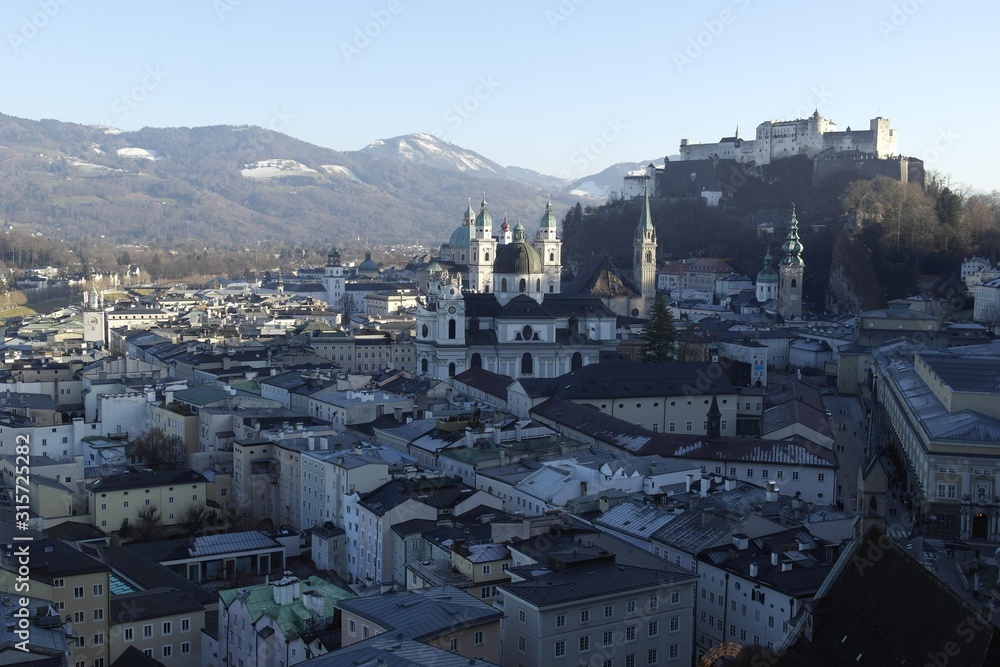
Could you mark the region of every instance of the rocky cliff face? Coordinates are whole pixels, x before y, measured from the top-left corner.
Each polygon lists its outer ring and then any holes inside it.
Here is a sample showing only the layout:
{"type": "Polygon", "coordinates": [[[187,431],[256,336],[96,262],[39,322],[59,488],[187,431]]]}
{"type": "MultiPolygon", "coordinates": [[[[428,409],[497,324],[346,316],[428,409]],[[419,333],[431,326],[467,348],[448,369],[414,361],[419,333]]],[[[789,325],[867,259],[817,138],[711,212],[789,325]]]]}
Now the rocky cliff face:
{"type": "Polygon", "coordinates": [[[827,306],[832,312],[848,313],[885,308],[887,304],[884,288],[877,279],[872,261],[872,253],[865,245],[850,234],[848,225],[844,224],[840,228],[835,241],[831,263],[829,283],[827,294],[827,306]]]}

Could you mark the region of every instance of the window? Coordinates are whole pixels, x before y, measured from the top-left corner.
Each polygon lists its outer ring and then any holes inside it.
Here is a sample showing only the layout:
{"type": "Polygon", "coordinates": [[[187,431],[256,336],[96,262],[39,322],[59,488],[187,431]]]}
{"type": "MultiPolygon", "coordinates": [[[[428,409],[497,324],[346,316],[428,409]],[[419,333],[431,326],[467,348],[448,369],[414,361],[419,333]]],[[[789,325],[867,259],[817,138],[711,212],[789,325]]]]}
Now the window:
{"type": "Polygon", "coordinates": [[[625,657],[625,667],[636,667],[635,654],[627,654],[625,657]]]}
{"type": "Polygon", "coordinates": [[[657,653],[657,649],[654,648],[647,651],[647,665],[653,665],[657,664],[657,660],[658,656],[657,653]]]}
{"type": "Polygon", "coordinates": [[[351,636],[356,636],[356,621],[353,619],[348,619],[348,631],[351,636]]]}
{"type": "Polygon", "coordinates": [[[817,476],[817,481],[820,482],[824,482],[825,480],[825,474],[823,473],[818,473],[817,476]]]}
{"type": "Polygon", "coordinates": [[[123,504],[123,508],[128,508],[129,505],[128,501],[124,501],[123,504]]]}
{"type": "Polygon", "coordinates": [[[605,647],[610,647],[613,643],[613,631],[606,631],[603,633],[602,644],[605,647]]]}
{"type": "Polygon", "coordinates": [[[362,637],[363,639],[367,639],[370,635],[370,630],[368,626],[366,625],[362,625],[362,637]]]}
{"type": "Polygon", "coordinates": [[[487,575],[491,574],[491,565],[489,564],[484,564],[486,565],[482,565],[482,573],[483,575],[487,575]]]}
{"type": "Polygon", "coordinates": [[[485,630],[480,630],[475,633],[474,638],[476,647],[484,645],[485,641],[485,630]]]}
{"type": "Polygon", "coordinates": [[[454,637],[450,639],[449,646],[449,650],[452,652],[458,652],[460,647],[460,637],[454,637]]]}
{"type": "Polygon", "coordinates": [[[85,648],[86,646],[86,641],[85,637],[81,635],[81,636],[77,637],[77,648],[85,648]]]}
{"type": "Polygon", "coordinates": [[[566,654],[566,645],[564,640],[560,640],[555,642],[554,647],[554,657],[564,657],[566,654]]]}
{"type": "Polygon", "coordinates": [[[779,480],[784,478],[784,471],[780,470],[779,469],[776,473],[776,478],[779,479],[779,480]]]}
{"type": "Polygon", "coordinates": [[[679,604],[680,600],[680,595],[679,591],[672,591],[671,594],[671,604],[679,604]]]}
{"type": "Polygon", "coordinates": [[[654,610],[658,608],[658,597],[655,595],[649,597],[649,609],[654,610]]]}
{"type": "Polygon", "coordinates": [[[691,421],[687,421],[686,424],[686,430],[687,432],[691,432],[693,428],[693,422],[691,421]]]}
{"type": "Polygon", "coordinates": [[[636,607],[636,601],[634,600],[631,600],[627,601],[627,613],[630,614],[635,613],[636,607]]]}
{"type": "Polygon", "coordinates": [[[668,430],[672,433],[676,431],[676,423],[674,422],[669,422],[668,426],[668,430]]]}
{"type": "Polygon", "coordinates": [[[167,644],[162,647],[162,657],[167,658],[172,656],[172,644],[167,644]]]}
{"type": "Polygon", "coordinates": [[[180,646],[180,652],[183,656],[191,653],[191,647],[190,642],[183,642],[180,646]]]}
{"type": "Polygon", "coordinates": [[[83,610],[74,612],[74,623],[81,623],[85,622],[85,612],[83,610]]]}
{"type": "Polygon", "coordinates": [[[93,587],[93,597],[99,597],[103,596],[103,584],[94,584],[93,587]]]}
{"type": "Polygon", "coordinates": [[[647,629],[649,637],[654,637],[658,636],[659,632],[658,625],[658,620],[653,620],[648,623],[648,629],[647,629]]]}
{"type": "Polygon", "coordinates": [[[74,591],[73,595],[74,599],[84,599],[84,587],[80,586],[78,587],[74,587],[74,591]]]}
{"type": "Polygon", "coordinates": [[[143,638],[151,638],[153,635],[152,628],[152,624],[147,624],[143,626],[143,638]]]}
{"type": "Polygon", "coordinates": [[[748,478],[752,478],[754,472],[752,468],[747,468],[746,471],[746,475],[748,478]]]}
{"type": "Polygon", "coordinates": [[[798,471],[792,471],[792,479],[794,480],[798,480],[799,476],[799,475],[798,471]]]}
{"type": "Polygon", "coordinates": [[[63,588],[65,584],[64,579],[60,578],[57,578],[52,580],[52,584],[53,588],[63,588]]]}
{"type": "Polygon", "coordinates": [[[134,630],[131,626],[124,629],[123,637],[124,635],[124,641],[128,642],[132,642],[134,639],[134,630]]]}
{"type": "Polygon", "coordinates": [[[565,627],[566,623],[566,614],[560,614],[556,616],[555,624],[557,628],[565,627]]]}
{"type": "Polygon", "coordinates": [[[581,624],[589,622],[590,618],[590,609],[585,609],[580,611],[580,622],[581,624]]]}
{"type": "Polygon", "coordinates": [[[524,636],[518,635],[518,648],[519,652],[524,653],[526,650],[526,641],[524,636]]]}
{"type": "Polygon", "coordinates": [[[675,632],[679,630],[680,620],[680,616],[672,616],[669,621],[669,628],[670,632],[675,632]]]}
{"type": "Polygon", "coordinates": [[[579,652],[586,652],[590,650],[590,639],[589,635],[584,635],[579,638],[579,652]]]}
{"type": "Polygon", "coordinates": [[[630,625],[626,627],[626,641],[634,641],[636,638],[636,631],[637,625],[630,625]]]}
{"type": "Polygon", "coordinates": [[[162,627],[162,634],[165,636],[172,634],[172,622],[168,621],[164,621],[162,627]]]}
{"type": "Polygon", "coordinates": [[[609,618],[613,617],[614,613],[614,608],[612,604],[604,605],[604,618],[609,618]]]}
{"type": "Polygon", "coordinates": [[[104,634],[102,633],[98,633],[94,635],[94,642],[93,642],[95,646],[104,644],[104,634]]]}
{"type": "Polygon", "coordinates": [[[522,624],[526,622],[526,615],[525,610],[521,609],[520,611],[519,609],[519,620],[522,624]]]}
{"type": "Polygon", "coordinates": [[[675,660],[679,658],[680,644],[676,643],[669,645],[668,650],[668,659],[675,660]]]}
{"type": "Polygon", "coordinates": [[[98,608],[93,610],[93,621],[102,621],[104,617],[104,608],[98,608]]]}

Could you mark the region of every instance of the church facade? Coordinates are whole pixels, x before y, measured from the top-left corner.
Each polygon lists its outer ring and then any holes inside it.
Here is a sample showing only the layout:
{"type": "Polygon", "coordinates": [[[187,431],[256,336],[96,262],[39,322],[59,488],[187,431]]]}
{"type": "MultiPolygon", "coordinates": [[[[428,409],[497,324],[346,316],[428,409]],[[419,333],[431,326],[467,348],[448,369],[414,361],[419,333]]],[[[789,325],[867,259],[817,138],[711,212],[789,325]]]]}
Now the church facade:
{"type": "MultiPolygon", "coordinates": [[[[617,315],[598,294],[583,292],[563,293],[561,281],[562,247],[557,221],[548,202],[533,239],[519,220],[511,230],[505,218],[497,236],[493,236],[493,223],[484,197],[477,215],[470,206],[448,244],[442,247],[441,260],[467,266],[467,277],[434,263],[428,275],[424,301],[418,308],[415,342],[418,372],[436,378],[451,377],[474,367],[517,378],[526,377],[552,378],[599,361],[601,353],[617,349],[617,315]]],[[[656,241],[647,203],[635,235],[638,283],[650,290],[645,299],[654,297],[656,241]]]]}

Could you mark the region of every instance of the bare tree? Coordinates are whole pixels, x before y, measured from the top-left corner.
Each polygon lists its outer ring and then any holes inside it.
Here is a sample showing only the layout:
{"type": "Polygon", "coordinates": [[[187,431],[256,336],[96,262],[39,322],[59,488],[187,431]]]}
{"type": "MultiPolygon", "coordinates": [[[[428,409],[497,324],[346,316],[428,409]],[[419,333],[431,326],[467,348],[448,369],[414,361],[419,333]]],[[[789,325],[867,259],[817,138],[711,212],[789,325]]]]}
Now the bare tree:
{"type": "Polygon", "coordinates": [[[192,503],[181,513],[179,523],[187,529],[188,533],[193,535],[202,531],[208,523],[209,515],[209,511],[204,503],[192,503]]]}
{"type": "Polygon", "coordinates": [[[143,541],[152,539],[158,536],[163,530],[162,514],[156,504],[151,504],[141,508],[137,514],[136,520],[135,533],[138,540],[143,541]]]}
{"type": "Polygon", "coordinates": [[[187,461],[187,454],[179,437],[167,435],[161,428],[155,427],[134,439],[132,455],[142,459],[146,466],[154,470],[176,470],[186,467],[187,461]]]}

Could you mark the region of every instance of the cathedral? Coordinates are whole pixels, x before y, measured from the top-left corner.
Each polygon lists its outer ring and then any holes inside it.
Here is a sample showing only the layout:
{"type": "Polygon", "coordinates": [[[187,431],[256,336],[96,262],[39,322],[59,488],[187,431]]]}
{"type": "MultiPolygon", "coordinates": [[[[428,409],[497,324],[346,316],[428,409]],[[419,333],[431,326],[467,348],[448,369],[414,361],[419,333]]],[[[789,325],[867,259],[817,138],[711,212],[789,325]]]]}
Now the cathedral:
{"type": "MultiPolygon", "coordinates": [[[[602,295],[580,288],[563,290],[561,283],[562,245],[550,201],[547,205],[532,239],[519,219],[512,229],[505,218],[496,236],[484,196],[477,214],[470,205],[436,261],[429,266],[424,302],[418,307],[415,342],[418,372],[437,378],[450,377],[475,367],[514,377],[555,377],[600,360],[601,353],[616,350],[618,313],[602,295]]],[[[635,285],[623,280],[636,293],[625,314],[642,315],[655,295],[656,239],[647,199],[634,238],[636,262],[635,285]]]]}
{"type": "Polygon", "coordinates": [[[788,231],[784,242],[781,247],[782,253],[777,272],[769,249],[763,259],[763,268],[756,276],[754,296],[759,307],[771,312],[775,312],[785,320],[802,319],[804,264],[802,257],[803,246],[799,238],[797,218],[793,204],[788,224],[788,231]]]}

